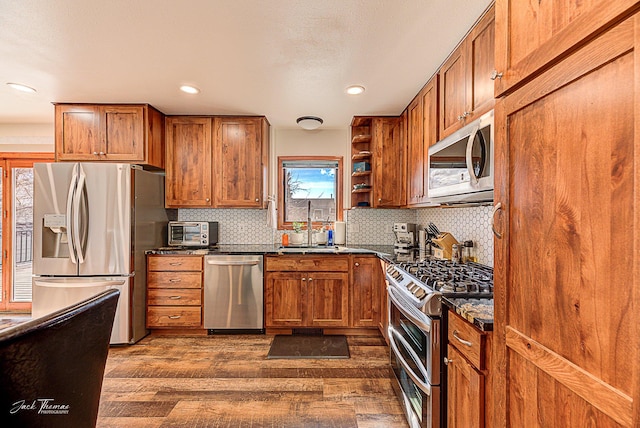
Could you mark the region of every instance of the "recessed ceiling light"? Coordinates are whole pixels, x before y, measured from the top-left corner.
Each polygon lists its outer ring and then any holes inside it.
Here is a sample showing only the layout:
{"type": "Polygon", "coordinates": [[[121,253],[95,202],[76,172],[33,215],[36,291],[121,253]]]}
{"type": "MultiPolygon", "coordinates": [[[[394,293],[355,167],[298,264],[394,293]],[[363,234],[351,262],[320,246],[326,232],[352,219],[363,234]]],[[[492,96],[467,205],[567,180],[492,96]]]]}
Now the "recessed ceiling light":
{"type": "Polygon", "coordinates": [[[308,130],[312,130],[316,129],[323,124],[323,119],[315,116],[303,116],[296,120],[297,124],[304,129],[308,130]]]}
{"type": "Polygon", "coordinates": [[[362,94],[365,90],[366,89],[362,86],[358,85],[354,85],[347,87],[346,92],[351,95],[357,95],[362,94]]]}
{"type": "Polygon", "coordinates": [[[31,93],[35,93],[38,91],[37,90],[31,87],[22,84],[16,83],[10,83],[10,82],[6,84],[14,89],[22,92],[31,93]]]}
{"type": "Polygon", "coordinates": [[[200,92],[201,91],[197,88],[193,86],[187,85],[182,85],[180,88],[180,90],[186,93],[191,94],[196,94],[200,92]]]}

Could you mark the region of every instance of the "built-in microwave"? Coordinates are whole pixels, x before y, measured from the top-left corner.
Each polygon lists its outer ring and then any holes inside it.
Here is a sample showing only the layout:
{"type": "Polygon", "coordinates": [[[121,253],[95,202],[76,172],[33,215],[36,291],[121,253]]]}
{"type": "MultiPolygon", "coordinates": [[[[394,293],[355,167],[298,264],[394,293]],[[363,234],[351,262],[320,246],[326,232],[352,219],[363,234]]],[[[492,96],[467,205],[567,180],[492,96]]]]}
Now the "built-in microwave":
{"type": "Polygon", "coordinates": [[[427,177],[428,181],[428,198],[433,202],[445,204],[450,203],[488,202],[493,200],[494,177],[494,112],[492,110],[430,147],[428,153],[427,177]]]}
{"type": "Polygon", "coordinates": [[[168,244],[171,246],[182,246],[205,247],[217,244],[218,238],[218,222],[181,221],[170,221],[168,225],[168,244]]]}

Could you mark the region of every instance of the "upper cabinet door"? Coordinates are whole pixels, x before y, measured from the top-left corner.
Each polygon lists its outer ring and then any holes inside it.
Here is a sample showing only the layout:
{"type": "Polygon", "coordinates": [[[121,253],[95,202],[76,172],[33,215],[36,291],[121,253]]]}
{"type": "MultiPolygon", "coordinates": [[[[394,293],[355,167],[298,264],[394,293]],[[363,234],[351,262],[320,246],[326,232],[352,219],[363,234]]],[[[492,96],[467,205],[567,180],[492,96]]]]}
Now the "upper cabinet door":
{"type": "Polygon", "coordinates": [[[167,150],[166,159],[166,207],[213,207],[212,181],[211,177],[212,171],[212,119],[205,117],[169,117],[166,121],[167,150]]]}
{"type": "Polygon", "coordinates": [[[406,174],[406,151],[402,128],[403,122],[400,117],[377,117],[372,119],[372,140],[374,159],[374,167],[373,206],[378,208],[387,207],[399,207],[406,204],[406,184],[405,180],[406,174]]]}
{"type": "Polygon", "coordinates": [[[216,205],[220,207],[250,207],[261,208],[263,204],[263,166],[268,160],[263,154],[263,124],[264,118],[232,118],[219,117],[214,119],[215,136],[214,141],[215,175],[216,205]]]}
{"type": "Polygon", "coordinates": [[[494,70],[494,55],[495,13],[493,5],[479,20],[471,30],[467,36],[445,62],[439,71],[440,79],[440,115],[439,138],[444,138],[470,122],[478,118],[494,106],[492,74],[494,70]]]}
{"type": "Polygon", "coordinates": [[[498,77],[495,83],[495,96],[499,97],[555,63],[574,48],[587,42],[593,36],[615,21],[633,12],[637,0],[596,0],[582,1],[550,0],[546,1],[496,0],[496,41],[495,60],[498,77]]]}
{"type": "Polygon", "coordinates": [[[144,113],[142,106],[104,106],[102,115],[103,119],[104,139],[103,149],[104,155],[107,160],[120,161],[142,161],[145,159],[144,142],[144,131],[143,127],[144,113]]]}
{"type": "Polygon", "coordinates": [[[100,107],[92,105],[55,105],[55,138],[56,160],[61,161],[84,161],[88,160],[92,161],[97,160],[98,153],[102,151],[102,139],[100,113],[100,107]]]}

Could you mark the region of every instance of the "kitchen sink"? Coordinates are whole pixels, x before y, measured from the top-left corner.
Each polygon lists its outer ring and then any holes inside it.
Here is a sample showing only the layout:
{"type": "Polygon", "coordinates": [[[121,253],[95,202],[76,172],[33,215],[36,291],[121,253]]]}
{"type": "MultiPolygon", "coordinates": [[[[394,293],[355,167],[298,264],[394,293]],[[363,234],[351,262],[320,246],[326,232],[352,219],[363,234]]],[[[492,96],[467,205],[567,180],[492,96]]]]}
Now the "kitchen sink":
{"type": "Polygon", "coordinates": [[[346,251],[348,247],[329,246],[331,247],[317,246],[291,246],[289,247],[281,247],[277,249],[278,253],[295,253],[299,254],[314,253],[338,253],[346,251]]]}

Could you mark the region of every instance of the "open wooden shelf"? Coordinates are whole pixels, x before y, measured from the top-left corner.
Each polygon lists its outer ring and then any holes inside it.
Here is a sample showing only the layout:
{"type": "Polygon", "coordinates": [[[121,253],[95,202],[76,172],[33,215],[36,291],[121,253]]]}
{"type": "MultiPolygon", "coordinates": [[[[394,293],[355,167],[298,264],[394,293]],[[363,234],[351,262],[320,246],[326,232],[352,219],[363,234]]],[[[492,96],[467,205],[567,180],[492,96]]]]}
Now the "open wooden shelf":
{"type": "Polygon", "coordinates": [[[363,143],[370,142],[371,140],[371,135],[369,134],[362,134],[360,135],[354,135],[352,138],[352,144],[363,143]]]}

